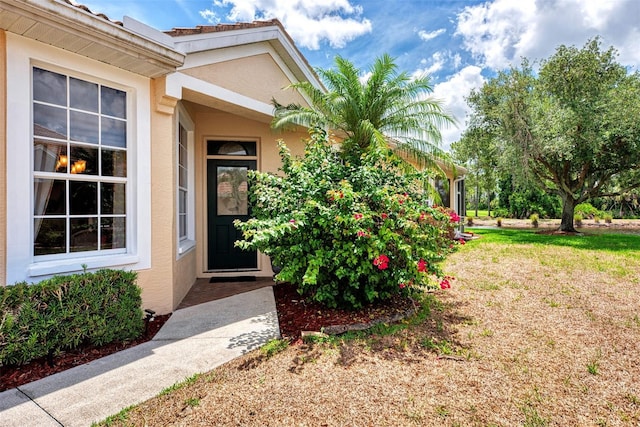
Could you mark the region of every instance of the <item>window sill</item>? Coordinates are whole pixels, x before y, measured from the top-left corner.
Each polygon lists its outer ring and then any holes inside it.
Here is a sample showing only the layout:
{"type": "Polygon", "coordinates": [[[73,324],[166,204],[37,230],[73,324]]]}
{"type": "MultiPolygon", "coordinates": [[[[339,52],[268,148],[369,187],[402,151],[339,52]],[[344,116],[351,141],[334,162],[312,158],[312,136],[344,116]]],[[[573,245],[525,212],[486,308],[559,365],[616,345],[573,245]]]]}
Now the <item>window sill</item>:
{"type": "Polygon", "coordinates": [[[188,252],[195,248],[196,243],[195,240],[191,240],[187,239],[180,242],[178,248],[178,258],[179,258],[184,255],[188,252]]]}
{"type": "Polygon", "coordinates": [[[86,265],[87,270],[106,268],[114,268],[133,265],[139,262],[139,257],[135,255],[130,255],[124,254],[122,255],[115,255],[96,257],[78,258],[62,260],[56,260],[32,263],[28,268],[28,275],[34,277],[66,273],[70,274],[84,271],[83,265],[86,265]]]}

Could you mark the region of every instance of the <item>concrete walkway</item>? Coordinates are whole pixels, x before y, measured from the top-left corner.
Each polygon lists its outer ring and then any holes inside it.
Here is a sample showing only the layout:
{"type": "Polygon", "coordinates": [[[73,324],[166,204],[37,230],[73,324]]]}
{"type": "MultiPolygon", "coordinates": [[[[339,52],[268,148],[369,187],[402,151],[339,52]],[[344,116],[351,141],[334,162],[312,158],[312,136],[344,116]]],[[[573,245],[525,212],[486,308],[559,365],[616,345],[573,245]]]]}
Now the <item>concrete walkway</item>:
{"type": "Polygon", "coordinates": [[[197,373],[207,372],[226,362],[260,346],[270,339],[279,337],[279,328],[272,287],[264,287],[259,289],[226,298],[176,310],[167,322],[151,341],[11,390],[0,393],[0,427],[51,426],[88,426],[118,412],[124,408],[144,401],[155,396],[164,389],[197,373]]]}

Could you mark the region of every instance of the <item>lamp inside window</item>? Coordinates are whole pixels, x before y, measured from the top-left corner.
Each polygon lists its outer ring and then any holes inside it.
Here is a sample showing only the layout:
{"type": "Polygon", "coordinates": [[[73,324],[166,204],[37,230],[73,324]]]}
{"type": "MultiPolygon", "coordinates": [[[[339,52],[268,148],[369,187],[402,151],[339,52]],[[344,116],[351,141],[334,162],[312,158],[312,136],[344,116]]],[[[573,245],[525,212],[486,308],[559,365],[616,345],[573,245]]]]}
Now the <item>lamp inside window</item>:
{"type": "MultiPolygon", "coordinates": [[[[86,160],[78,160],[73,163],[69,172],[73,174],[78,174],[83,173],[86,169],[86,160]]],[[[56,163],[56,171],[66,171],[68,164],[68,156],[64,155],[59,155],[58,159],[56,163]]]]}

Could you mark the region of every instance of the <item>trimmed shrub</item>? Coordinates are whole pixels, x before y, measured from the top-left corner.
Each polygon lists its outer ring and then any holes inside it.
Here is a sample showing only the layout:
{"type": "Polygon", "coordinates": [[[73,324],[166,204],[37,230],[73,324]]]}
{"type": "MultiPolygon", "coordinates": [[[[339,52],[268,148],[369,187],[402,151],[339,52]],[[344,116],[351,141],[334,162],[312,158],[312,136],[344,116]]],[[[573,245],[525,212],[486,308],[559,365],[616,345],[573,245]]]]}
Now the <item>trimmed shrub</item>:
{"type": "Polygon", "coordinates": [[[108,343],[131,340],[140,336],[145,328],[141,305],[140,288],[135,284],[137,273],[117,270],[101,270],[96,272],[54,277],[32,285],[23,282],[12,286],[0,287],[0,366],[24,364],[41,357],[51,357],[65,350],[75,348],[83,344],[103,345],[108,343]]]}
{"type": "Polygon", "coordinates": [[[534,213],[530,217],[531,224],[534,228],[538,228],[539,224],[539,215],[534,213]]]}

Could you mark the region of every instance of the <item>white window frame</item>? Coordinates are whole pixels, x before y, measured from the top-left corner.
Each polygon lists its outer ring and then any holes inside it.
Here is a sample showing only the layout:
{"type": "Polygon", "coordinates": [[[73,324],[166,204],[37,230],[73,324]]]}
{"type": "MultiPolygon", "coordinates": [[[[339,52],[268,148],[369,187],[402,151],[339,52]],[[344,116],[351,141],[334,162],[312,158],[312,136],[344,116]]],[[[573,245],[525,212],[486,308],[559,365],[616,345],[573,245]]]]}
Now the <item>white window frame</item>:
{"type": "Polygon", "coordinates": [[[7,44],[7,141],[6,154],[8,160],[6,170],[7,206],[6,238],[8,243],[6,280],[8,284],[20,281],[34,282],[55,274],[65,274],[82,271],[85,267],[90,270],[100,268],[119,268],[133,270],[151,268],[151,131],[150,79],[8,32],[6,36],[7,44]],[[127,237],[127,249],[121,253],[78,253],[77,257],[63,256],[38,260],[33,254],[33,155],[32,70],[34,66],[89,81],[95,81],[127,93],[127,237]]]}
{"type": "Polygon", "coordinates": [[[195,131],[194,133],[195,126],[193,122],[182,104],[178,104],[177,110],[175,127],[176,167],[176,238],[178,243],[177,248],[177,257],[179,258],[194,248],[196,244],[195,233],[195,131]],[[180,125],[186,130],[187,138],[186,144],[187,154],[187,233],[185,237],[180,236],[180,217],[179,199],[180,195],[179,176],[179,149],[180,125]]]}
{"type": "MultiPolygon", "coordinates": [[[[103,183],[124,184],[126,190],[125,194],[130,191],[131,186],[126,175],[123,177],[117,176],[73,174],[39,171],[33,170],[33,180],[39,179],[58,180],[66,182],[67,187],[69,182],[91,182],[96,183],[98,187],[103,183]]],[[[126,235],[125,238],[125,248],[106,249],[99,246],[95,250],[89,251],[67,252],[43,255],[33,255],[35,261],[52,260],[83,257],[111,253],[126,253],[126,235]]],[[[78,147],[84,147],[95,149],[99,152],[104,149],[112,149],[116,151],[123,151],[128,155],[129,149],[128,144],[124,149],[110,146],[101,142],[95,143],[89,143],[77,141],[73,141],[68,137],[64,139],[53,139],[32,135],[34,144],[36,139],[46,141],[59,142],[78,147]]],[[[122,214],[103,214],[97,205],[96,213],[84,217],[92,217],[97,221],[98,233],[100,235],[101,221],[106,218],[122,217],[122,214]]],[[[70,78],[78,78],[75,74],[65,73],[58,69],[54,70],[36,65],[32,65],[32,71],[37,68],[47,71],[52,71],[64,76],[69,84],[70,78]]],[[[81,81],[95,84],[112,89],[122,90],[126,93],[126,88],[108,86],[93,79],[79,78],[81,81]]],[[[67,227],[69,227],[69,220],[74,218],[66,208],[64,215],[56,215],[56,218],[65,220],[67,227]]],[[[65,110],[67,114],[76,110],[68,105],[56,105],[56,108],[65,110]]],[[[67,251],[70,249],[70,229],[66,228],[66,240],[65,245],[67,251]]],[[[32,105],[47,105],[40,101],[34,100],[32,95],[32,105]]],[[[128,227],[127,213],[129,209],[125,208],[125,231],[128,227]]],[[[100,118],[107,116],[101,112],[96,113],[89,113],[100,118]]],[[[69,206],[71,196],[67,192],[65,203],[69,206]]],[[[127,123],[128,117],[117,120],[127,123]]],[[[46,220],[47,216],[40,215],[42,220],[46,220]]],[[[72,158],[67,150],[67,159],[72,158]]],[[[32,209],[32,218],[36,216],[32,209]]],[[[69,88],[67,88],[67,96],[69,96],[69,88]]],[[[32,78],[32,88],[35,83],[32,78]]]]}

